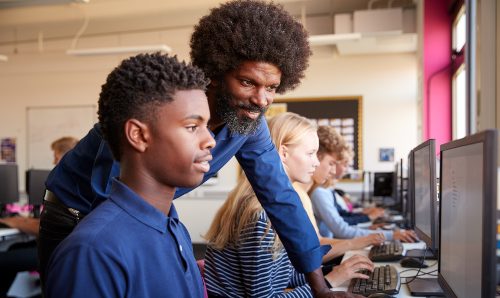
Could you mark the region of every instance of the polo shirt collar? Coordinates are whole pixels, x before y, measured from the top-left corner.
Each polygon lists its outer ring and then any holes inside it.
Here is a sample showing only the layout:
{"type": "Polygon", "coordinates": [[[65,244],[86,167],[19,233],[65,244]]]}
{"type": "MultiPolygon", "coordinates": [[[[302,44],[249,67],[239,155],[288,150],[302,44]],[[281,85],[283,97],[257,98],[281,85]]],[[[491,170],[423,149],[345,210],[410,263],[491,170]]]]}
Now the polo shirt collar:
{"type": "Polygon", "coordinates": [[[168,217],[148,203],[127,186],[116,178],[113,178],[110,196],[110,199],[128,214],[140,222],[157,230],[163,233],[167,232],[167,226],[170,221],[180,222],[179,221],[178,215],[173,204],[171,206],[168,217]]]}

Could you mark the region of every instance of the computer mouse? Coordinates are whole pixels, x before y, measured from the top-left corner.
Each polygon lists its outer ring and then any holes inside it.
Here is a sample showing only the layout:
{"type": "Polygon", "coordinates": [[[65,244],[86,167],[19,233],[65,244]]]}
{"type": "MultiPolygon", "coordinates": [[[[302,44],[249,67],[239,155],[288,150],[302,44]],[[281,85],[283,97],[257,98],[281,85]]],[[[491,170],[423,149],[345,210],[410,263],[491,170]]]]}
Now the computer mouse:
{"type": "Polygon", "coordinates": [[[418,258],[408,257],[403,257],[405,258],[401,259],[400,263],[402,267],[411,268],[427,268],[428,266],[429,265],[423,264],[422,260],[418,258]]]}
{"type": "Polygon", "coordinates": [[[390,295],[385,293],[374,293],[370,294],[367,298],[392,298],[394,297],[390,295]]]}

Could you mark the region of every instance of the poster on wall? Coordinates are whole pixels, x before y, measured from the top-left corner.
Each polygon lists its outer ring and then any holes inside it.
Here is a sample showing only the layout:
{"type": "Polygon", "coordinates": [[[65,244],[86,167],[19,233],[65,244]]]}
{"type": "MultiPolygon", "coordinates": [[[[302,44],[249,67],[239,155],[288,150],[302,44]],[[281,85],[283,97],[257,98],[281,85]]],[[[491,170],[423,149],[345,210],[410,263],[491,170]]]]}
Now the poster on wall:
{"type": "Polygon", "coordinates": [[[379,148],[379,161],[382,162],[393,162],[394,160],[394,148],[379,148]]]}
{"type": "Polygon", "coordinates": [[[298,98],[284,99],[276,99],[267,112],[265,117],[270,117],[286,111],[299,114],[310,119],[318,125],[325,125],[334,127],[344,138],[348,144],[352,147],[355,155],[353,161],[349,166],[347,180],[360,180],[362,171],[362,96],[347,96],[345,97],[298,98]]]}
{"type": "Polygon", "coordinates": [[[0,161],[3,163],[15,163],[16,161],[16,138],[10,137],[0,138],[0,161]]]}

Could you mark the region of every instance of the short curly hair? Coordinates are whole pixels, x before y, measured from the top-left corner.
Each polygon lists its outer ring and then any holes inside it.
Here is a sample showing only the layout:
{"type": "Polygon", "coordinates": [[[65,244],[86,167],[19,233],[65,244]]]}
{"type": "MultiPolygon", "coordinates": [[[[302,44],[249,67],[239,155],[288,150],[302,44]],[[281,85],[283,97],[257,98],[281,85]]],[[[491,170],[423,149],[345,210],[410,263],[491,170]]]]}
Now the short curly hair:
{"type": "Polygon", "coordinates": [[[321,159],[325,154],[335,154],[339,161],[351,161],[354,155],[352,148],[345,140],[341,134],[334,128],[330,126],[319,126],[317,131],[318,135],[319,141],[318,157],[321,159]]]}
{"type": "Polygon", "coordinates": [[[104,138],[108,143],[115,159],[120,160],[121,154],[120,143],[124,136],[124,125],[127,120],[134,118],[144,122],[155,123],[157,107],[172,101],[172,96],[179,90],[192,90],[197,89],[205,91],[209,81],[205,76],[201,69],[184,62],[179,62],[176,56],[172,57],[159,53],[141,54],[126,59],[108,75],[106,82],[102,87],[98,104],[98,117],[104,138]]]}
{"type": "Polygon", "coordinates": [[[190,54],[193,63],[203,69],[206,75],[213,80],[221,80],[226,73],[235,69],[240,66],[243,61],[254,61],[270,63],[279,68],[282,74],[281,82],[276,91],[281,94],[289,90],[293,90],[304,76],[304,72],[308,66],[308,62],[311,52],[308,40],[308,34],[302,25],[283,9],[281,5],[252,0],[237,0],[223,4],[219,7],[212,9],[210,14],[202,18],[196,27],[190,41],[191,50],[190,54]]]}

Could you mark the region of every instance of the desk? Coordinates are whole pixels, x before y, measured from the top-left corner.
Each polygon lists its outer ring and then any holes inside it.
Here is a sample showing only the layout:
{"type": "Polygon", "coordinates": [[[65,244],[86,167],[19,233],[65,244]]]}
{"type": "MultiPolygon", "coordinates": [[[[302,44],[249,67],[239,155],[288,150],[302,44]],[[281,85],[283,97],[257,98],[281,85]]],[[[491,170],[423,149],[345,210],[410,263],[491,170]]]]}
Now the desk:
{"type": "Polygon", "coordinates": [[[26,242],[34,239],[36,237],[28,235],[19,231],[18,229],[3,228],[1,229],[0,230],[0,252],[8,250],[8,249],[12,244],[22,242],[26,242]]]}
{"type": "MultiPolygon", "coordinates": [[[[437,268],[438,270],[437,260],[429,260],[424,263],[430,267],[420,269],[420,275],[423,272],[430,272],[435,271],[431,274],[437,275],[437,268]]],[[[342,260],[343,261],[355,255],[361,255],[368,256],[369,251],[370,247],[360,250],[347,251],[342,260]]],[[[406,251],[410,249],[421,249],[425,248],[425,242],[420,242],[418,243],[403,243],[404,250],[403,254],[406,254],[406,251]]],[[[397,262],[374,262],[375,266],[381,266],[389,264],[395,267],[398,272],[402,272],[411,268],[402,268],[398,260],[397,262]]],[[[406,284],[401,284],[400,290],[398,295],[395,295],[395,297],[419,297],[417,296],[411,296],[406,284]]],[[[345,282],[345,283],[338,287],[332,288],[332,290],[339,291],[347,291],[348,286],[351,280],[345,282]]],[[[418,268],[412,269],[401,274],[402,277],[410,277],[414,276],[417,272],[418,268]]],[[[428,275],[424,275],[419,278],[431,278],[433,277],[428,275]]],[[[405,282],[405,278],[401,278],[401,282],[405,282]]]]}
{"type": "Polygon", "coordinates": [[[20,234],[20,231],[18,229],[10,228],[1,228],[0,231],[0,239],[2,240],[7,237],[10,236],[20,234]]]}

